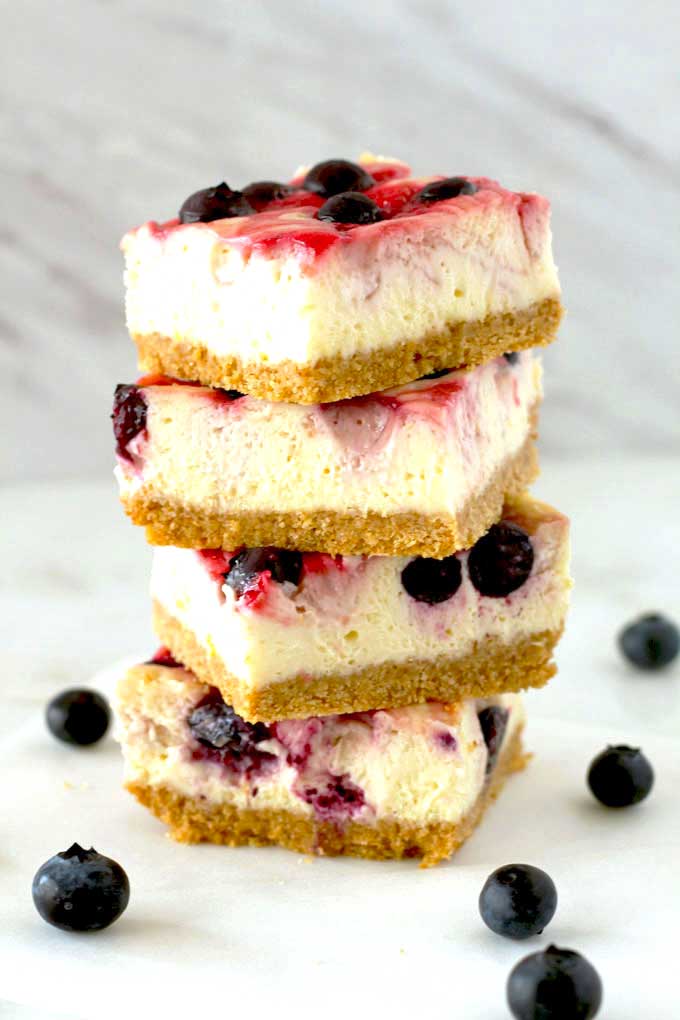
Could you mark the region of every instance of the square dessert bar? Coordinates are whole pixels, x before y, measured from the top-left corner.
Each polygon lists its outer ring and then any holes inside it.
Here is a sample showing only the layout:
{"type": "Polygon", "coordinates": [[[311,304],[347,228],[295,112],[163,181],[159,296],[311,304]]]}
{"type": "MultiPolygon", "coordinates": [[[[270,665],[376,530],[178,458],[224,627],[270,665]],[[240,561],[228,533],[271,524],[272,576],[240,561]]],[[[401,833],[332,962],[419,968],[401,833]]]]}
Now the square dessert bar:
{"type": "Polygon", "coordinates": [[[223,184],[198,192],[185,201],[178,217],[164,223],[148,222],[124,236],[127,322],[144,372],[165,374],[246,393],[262,399],[308,403],[328,402],[401,385],[435,370],[477,365],[505,352],[547,344],[554,340],[561,315],[560,290],[552,254],[549,203],[539,195],[513,192],[484,177],[412,177],[406,164],[366,155],[357,164],[334,159],[300,172],[289,185],[259,181],[238,192],[223,184]]]}
{"type": "Polygon", "coordinates": [[[118,736],[124,752],[127,788],[169,827],[171,836],[183,842],[205,841],[230,845],[275,844],[305,853],[383,858],[420,857],[426,866],[446,858],[466,840],[509,773],[525,765],[520,739],[525,715],[518,695],[500,695],[480,703],[472,699],[456,704],[432,703],[392,710],[252,724],[237,715],[215,688],[202,683],[162,650],[155,661],[132,668],[118,685],[118,736]]]}
{"type": "Polygon", "coordinates": [[[273,545],[303,551],[323,550],[336,555],[366,554],[443,556],[472,545],[500,516],[504,500],[523,492],[537,475],[537,461],[534,441],[541,390],[541,363],[530,351],[504,355],[472,370],[445,373],[381,393],[328,404],[302,405],[264,401],[237,392],[184,384],[166,377],[149,377],[117,389],[113,415],[118,457],[117,473],[122,501],[134,523],[145,525],[150,542],[193,548],[273,545]]]}
{"type": "Polygon", "coordinates": [[[439,559],[380,556],[348,557],[296,552],[271,547],[198,551],[168,547],[155,549],[151,583],[155,630],[162,643],[204,683],[214,685],[239,714],[250,721],[295,718],[416,704],[430,700],[450,702],[543,685],[555,671],[551,653],[562,631],[570,587],[568,520],[555,510],[526,496],[507,503],[501,520],[469,550],[439,559]]]}

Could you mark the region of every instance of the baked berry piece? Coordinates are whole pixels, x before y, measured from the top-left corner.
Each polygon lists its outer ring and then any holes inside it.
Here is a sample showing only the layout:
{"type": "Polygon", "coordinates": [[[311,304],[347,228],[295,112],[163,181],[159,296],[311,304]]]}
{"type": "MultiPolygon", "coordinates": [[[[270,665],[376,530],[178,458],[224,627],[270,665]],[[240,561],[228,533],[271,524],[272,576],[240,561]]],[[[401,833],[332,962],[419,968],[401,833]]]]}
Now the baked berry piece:
{"type": "Polygon", "coordinates": [[[598,1013],[602,1000],[602,984],[596,969],[578,952],[550,945],[546,950],[529,955],[520,961],[511,972],[507,984],[507,1000],[514,1020],[590,1020],[598,1013]]]}
{"type": "Polygon", "coordinates": [[[654,773],[651,765],[643,753],[638,749],[623,745],[609,747],[598,755],[591,764],[588,773],[588,784],[594,796],[605,806],[616,808],[631,806],[645,799],[651,791],[654,781],[654,773]]]}
{"type": "Polygon", "coordinates": [[[55,737],[64,742],[84,746],[96,743],[104,736],[110,725],[111,714],[107,701],[95,691],[83,688],[66,690],[55,696],[49,703],[46,710],[46,720],[48,728],[55,737]]]}
{"type": "Polygon", "coordinates": [[[487,926],[497,934],[514,939],[524,939],[541,933],[553,917],[557,906],[557,892],[551,877],[537,867],[523,864],[512,864],[497,869],[486,880],[479,897],[479,908],[481,916],[487,926]]]}
{"type": "Polygon", "coordinates": [[[680,650],[680,632],[673,622],[660,614],[643,615],[625,627],[619,636],[618,641],[621,652],[629,662],[641,669],[654,670],[661,669],[674,661],[680,650]]]}
{"type": "Polygon", "coordinates": [[[33,880],[32,891],[34,903],[41,917],[51,925],[69,931],[97,931],[107,927],[120,917],[128,905],[130,892],[129,880],[123,868],[115,861],[99,853],[92,848],[85,850],[75,842],[69,849],[55,855],[39,868],[33,880]]]}
{"type": "Polygon", "coordinates": [[[534,557],[532,542],[526,531],[516,524],[505,522],[492,526],[487,534],[478,541],[470,552],[468,560],[468,568],[471,582],[481,595],[496,598],[505,597],[523,585],[531,573],[534,557]]]}

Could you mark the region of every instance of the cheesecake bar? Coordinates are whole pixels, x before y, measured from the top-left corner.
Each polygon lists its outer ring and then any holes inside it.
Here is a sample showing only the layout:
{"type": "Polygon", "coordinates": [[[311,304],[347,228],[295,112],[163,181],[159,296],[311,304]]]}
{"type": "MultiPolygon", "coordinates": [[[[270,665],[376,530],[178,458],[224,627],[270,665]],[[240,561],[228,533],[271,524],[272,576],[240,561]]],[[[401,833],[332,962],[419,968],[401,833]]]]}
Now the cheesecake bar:
{"type": "Polygon", "coordinates": [[[454,371],[371,395],[328,404],[303,405],[265,401],[236,392],[183,384],[166,377],[149,377],[117,389],[113,415],[117,454],[117,474],[123,506],[136,524],[145,525],[150,543],[195,548],[273,545],[303,551],[323,550],[332,554],[443,555],[471,546],[500,517],[504,499],[522,493],[538,474],[534,439],[541,392],[541,362],[529,352],[507,354],[469,371],[454,371]]]}
{"type": "Polygon", "coordinates": [[[201,683],[163,650],[152,662],[132,668],[118,685],[118,736],[124,753],[127,788],[169,827],[171,836],[183,842],[205,841],[230,845],[277,844],[299,852],[329,855],[346,854],[372,858],[420,857],[426,866],[447,858],[467,838],[508,774],[526,763],[521,746],[523,709],[518,695],[503,695],[481,702],[471,699],[455,704],[430,703],[406,708],[255,724],[240,718],[214,687],[201,683]]]}
{"type": "Polygon", "coordinates": [[[262,399],[309,404],[328,402],[398,386],[436,370],[476,365],[503,353],[551,343],[561,318],[560,289],[552,254],[549,203],[539,195],[510,191],[486,177],[413,177],[404,163],[366,155],[357,162],[330,160],[298,173],[290,184],[258,181],[237,192],[222,184],[195,193],[184,202],[177,217],[166,222],[148,222],[124,236],[127,326],[138,348],[141,369],[247,393],[262,399]]]}
{"type": "Polygon", "coordinates": [[[555,671],[551,655],[563,627],[570,587],[568,520],[555,510],[526,496],[506,504],[501,520],[469,550],[442,558],[370,556],[348,557],[264,547],[225,551],[156,547],[151,582],[155,631],[161,641],[205,683],[215,686],[239,714],[250,721],[295,718],[416,704],[430,700],[447,702],[543,685],[555,671]]]}

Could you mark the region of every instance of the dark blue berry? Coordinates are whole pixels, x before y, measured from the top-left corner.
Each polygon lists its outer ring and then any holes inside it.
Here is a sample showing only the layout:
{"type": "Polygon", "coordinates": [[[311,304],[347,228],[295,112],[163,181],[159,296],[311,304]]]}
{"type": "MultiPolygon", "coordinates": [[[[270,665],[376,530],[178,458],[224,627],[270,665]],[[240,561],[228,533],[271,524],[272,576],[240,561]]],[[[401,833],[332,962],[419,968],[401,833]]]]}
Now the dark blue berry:
{"type": "Polygon", "coordinates": [[[315,164],[308,172],[301,186],[306,190],[328,198],[343,192],[360,192],[371,188],[375,183],[374,178],[361,166],[350,161],[339,159],[332,159],[315,164]]]}
{"type": "Polygon", "coordinates": [[[482,709],[477,714],[488,754],[486,769],[486,774],[489,775],[495,767],[503,741],[509,716],[508,710],[500,706],[492,705],[482,709]]]}
{"type": "Polygon", "coordinates": [[[235,389],[231,389],[215,388],[214,392],[225,399],[230,402],[243,398],[245,394],[235,389]]]}
{"type": "Polygon", "coordinates": [[[258,212],[272,202],[281,200],[291,194],[294,189],[289,185],[273,181],[265,180],[251,183],[242,189],[241,193],[248,203],[258,212]]]}
{"type": "Polygon", "coordinates": [[[437,379],[449,374],[453,370],[450,368],[445,368],[443,369],[437,370],[427,374],[420,377],[418,381],[427,380],[432,380],[437,379]]]}
{"type": "Polygon", "coordinates": [[[626,626],[618,638],[619,646],[624,656],[633,664],[641,669],[650,670],[661,669],[675,660],[680,650],[680,632],[673,622],[659,614],[647,614],[626,626]]]}
{"type": "Polygon", "coordinates": [[[609,746],[594,759],[589,768],[587,780],[592,793],[605,806],[616,808],[626,807],[644,800],[651,791],[654,781],[654,774],[651,764],[640,750],[623,745],[609,746]]]}
{"type": "Polygon", "coordinates": [[[128,905],[130,890],[128,877],[122,867],[116,862],[92,849],[86,851],[75,842],[69,849],[52,857],[41,866],[33,879],[32,894],[34,903],[41,917],[51,925],[69,931],[96,931],[108,927],[122,914],[128,905]]]}
{"type": "Polygon", "coordinates": [[[462,573],[460,562],[456,556],[452,555],[443,559],[417,557],[409,562],[401,574],[401,583],[408,594],[417,601],[432,604],[437,604],[448,600],[454,596],[461,585],[462,573]]]}
{"type": "Polygon", "coordinates": [[[487,879],[479,896],[479,908],[482,919],[489,928],[497,934],[514,939],[524,939],[541,933],[554,916],[557,905],[557,892],[551,877],[540,869],[530,865],[512,864],[497,869],[487,879]]]}
{"type": "Polygon", "coordinates": [[[513,351],[515,352],[507,352],[503,354],[503,358],[505,359],[507,363],[513,366],[518,363],[519,359],[519,352],[513,351]]]}
{"type": "Polygon", "coordinates": [[[82,746],[94,744],[104,736],[110,725],[111,714],[107,701],[97,692],[87,689],[69,689],[60,693],[49,702],[46,711],[46,722],[51,733],[61,741],[82,746]]]}
{"type": "Polygon", "coordinates": [[[251,215],[255,210],[240,191],[233,191],[224,181],[216,186],[200,190],[189,196],[182,205],[179,211],[179,218],[182,223],[210,222],[216,220],[234,217],[251,215]]]}
{"type": "Polygon", "coordinates": [[[268,570],[273,581],[281,584],[287,581],[297,585],[301,580],[303,561],[300,553],[273,547],[256,547],[243,550],[229,560],[229,570],[225,576],[226,582],[240,597],[260,574],[268,570]]]}
{"type": "Polygon", "coordinates": [[[205,759],[217,761],[242,774],[251,774],[276,761],[276,756],[257,747],[262,742],[271,739],[271,732],[264,722],[249,723],[237,714],[231,706],[225,703],[217,688],[212,690],[197,704],[188,719],[188,724],[194,738],[201,747],[192,756],[198,760],[205,759]]]}
{"type": "Polygon", "coordinates": [[[453,177],[432,182],[424,187],[415,197],[414,201],[427,204],[457,197],[461,195],[471,195],[476,193],[478,189],[475,184],[462,177],[453,177]]]}
{"type": "Polygon", "coordinates": [[[468,558],[468,569],[471,582],[481,595],[491,597],[504,597],[521,587],[527,580],[533,567],[534,555],[532,543],[528,534],[518,525],[506,522],[492,526],[488,533],[480,539],[470,551],[468,558]]]}
{"type": "Polygon", "coordinates": [[[147,403],[142,390],[139,386],[119,384],[115,389],[112,415],[113,429],[116,442],[116,451],[119,457],[129,460],[133,460],[127,448],[130,442],[141,432],[146,428],[147,412],[147,403]]]}
{"type": "Polygon", "coordinates": [[[507,984],[507,1001],[514,1020],[589,1020],[596,1016],[602,1001],[602,985],[598,973],[586,959],[577,952],[550,945],[546,950],[529,955],[520,961],[510,973],[507,984]]]}
{"type": "Polygon", "coordinates": [[[318,211],[317,216],[319,220],[348,224],[361,225],[374,223],[383,219],[383,214],[378,205],[367,196],[357,192],[350,192],[339,193],[328,199],[318,211]]]}

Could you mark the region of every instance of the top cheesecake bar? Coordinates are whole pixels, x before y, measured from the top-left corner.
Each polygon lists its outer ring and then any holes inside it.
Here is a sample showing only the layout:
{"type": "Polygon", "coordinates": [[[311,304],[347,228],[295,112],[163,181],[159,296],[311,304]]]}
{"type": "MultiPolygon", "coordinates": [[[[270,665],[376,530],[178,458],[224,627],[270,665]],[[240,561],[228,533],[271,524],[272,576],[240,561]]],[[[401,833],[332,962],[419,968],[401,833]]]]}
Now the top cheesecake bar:
{"type": "Polygon", "coordinates": [[[408,383],[430,372],[480,364],[505,352],[548,344],[554,339],[561,316],[560,289],[552,255],[549,202],[539,195],[508,191],[486,177],[412,177],[407,164],[364,154],[357,163],[333,159],[299,171],[289,184],[261,180],[234,192],[225,183],[191,194],[176,217],[164,223],[148,222],[124,236],[127,325],[139,351],[140,369],[245,392],[262,399],[308,404],[338,400],[408,383]]]}

